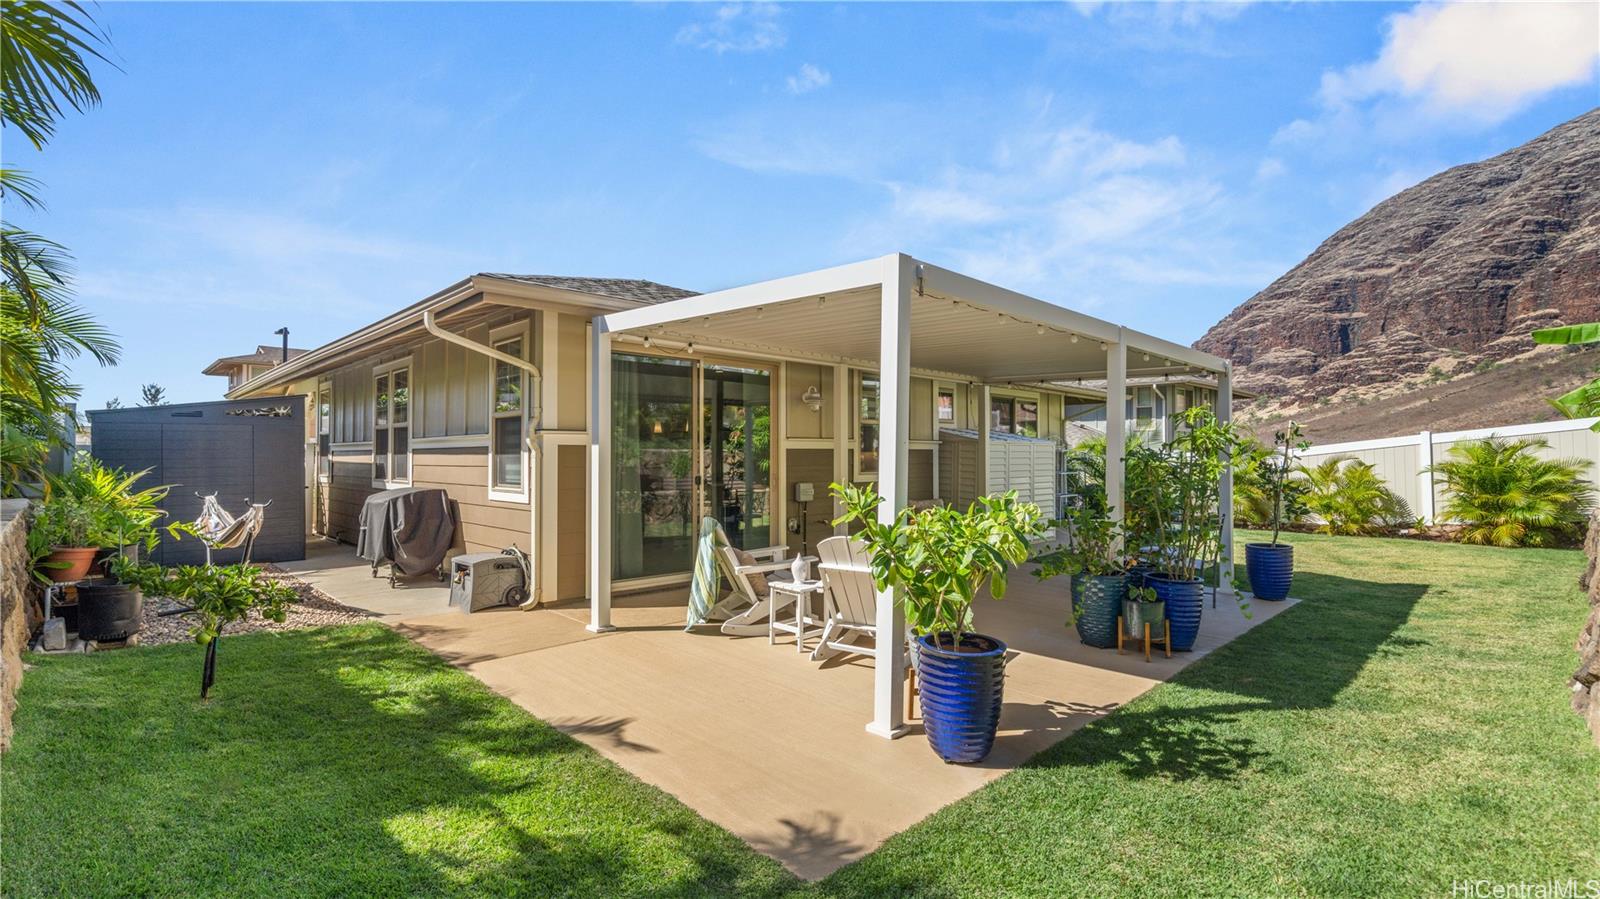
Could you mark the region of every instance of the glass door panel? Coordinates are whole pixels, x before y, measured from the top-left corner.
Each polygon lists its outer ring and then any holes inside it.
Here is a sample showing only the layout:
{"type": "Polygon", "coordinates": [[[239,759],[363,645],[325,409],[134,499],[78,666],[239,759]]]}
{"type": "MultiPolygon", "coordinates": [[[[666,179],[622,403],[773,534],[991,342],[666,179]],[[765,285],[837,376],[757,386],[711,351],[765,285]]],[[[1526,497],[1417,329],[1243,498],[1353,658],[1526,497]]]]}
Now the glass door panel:
{"type": "MultiPolygon", "coordinates": [[[[767,368],[709,364],[702,365],[702,453],[701,466],[706,514],[719,520],[733,545],[747,550],[772,545],[772,515],[770,497],[772,445],[771,412],[771,372],[767,368]]],[[[684,556],[683,566],[687,568],[691,557],[684,556]]]]}
{"type": "Polygon", "coordinates": [[[697,528],[695,492],[695,366],[693,362],[644,356],[613,355],[612,396],[613,577],[620,580],[689,571],[697,528]]]}

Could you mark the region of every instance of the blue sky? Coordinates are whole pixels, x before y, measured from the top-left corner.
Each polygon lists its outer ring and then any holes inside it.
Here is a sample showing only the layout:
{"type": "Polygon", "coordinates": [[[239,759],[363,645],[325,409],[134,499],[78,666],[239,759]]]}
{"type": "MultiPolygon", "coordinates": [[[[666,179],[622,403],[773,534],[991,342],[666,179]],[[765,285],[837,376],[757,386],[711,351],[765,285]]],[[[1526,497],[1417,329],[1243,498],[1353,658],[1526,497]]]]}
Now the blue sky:
{"type": "Polygon", "coordinates": [[[247,351],[287,324],[297,346],[317,346],[478,270],[641,277],[703,291],[900,250],[1186,343],[1377,201],[1444,168],[1501,152],[1597,105],[1598,6],[1438,6],[1404,4],[878,5],[568,4],[106,4],[95,8],[121,71],[100,67],[103,107],[68,119],[42,154],[7,134],[7,161],[46,182],[47,213],[12,216],[70,247],[77,257],[79,298],[123,337],[125,361],[113,370],[77,365],[87,409],[156,381],[177,401],[218,398],[223,382],[198,373],[213,357],[247,351]]]}

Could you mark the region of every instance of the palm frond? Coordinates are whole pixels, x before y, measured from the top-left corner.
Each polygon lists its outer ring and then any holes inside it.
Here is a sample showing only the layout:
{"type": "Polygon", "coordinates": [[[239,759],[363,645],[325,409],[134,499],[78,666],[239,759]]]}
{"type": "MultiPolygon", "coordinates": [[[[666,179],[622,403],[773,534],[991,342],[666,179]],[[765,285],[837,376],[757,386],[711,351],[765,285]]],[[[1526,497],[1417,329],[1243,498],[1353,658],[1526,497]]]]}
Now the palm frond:
{"type": "Polygon", "coordinates": [[[5,0],[0,5],[0,57],[6,61],[0,69],[0,121],[19,130],[37,148],[42,148],[54,132],[56,123],[67,107],[80,112],[100,103],[100,95],[88,66],[91,58],[110,63],[95,45],[105,43],[105,38],[81,4],[72,0],[50,3],[35,0],[5,0]]]}

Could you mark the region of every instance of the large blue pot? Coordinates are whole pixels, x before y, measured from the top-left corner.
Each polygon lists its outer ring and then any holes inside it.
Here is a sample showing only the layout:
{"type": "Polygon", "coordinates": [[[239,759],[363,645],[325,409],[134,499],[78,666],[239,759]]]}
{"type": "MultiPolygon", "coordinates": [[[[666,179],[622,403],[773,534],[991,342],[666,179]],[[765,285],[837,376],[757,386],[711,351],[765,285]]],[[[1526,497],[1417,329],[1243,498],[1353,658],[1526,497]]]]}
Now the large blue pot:
{"type": "Polygon", "coordinates": [[[1166,616],[1170,623],[1171,648],[1176,651],[1191,651],[1197,637],[1202,613],[1202,596],[1205,585],[1198,579],[1175,580],[1161,575],[1152,575],[1147,580],[1148,586],[1153,587],[1159,598],[1165,602],[1166,616]]]}
{"type": "Polygon", "coordinates": [[[1097,648],[1109,648],[1116,645],[1116,625],[1126,589],[1125,575],[1095,575],[1080,573],[1072,577],[1072,599],[1076,616],[1075,626],[1082,643],[1097,648]]]}
{"type": "Polygon", "coordinates": [[[1291,587],[1293,572],[1293,548],[1290,544],[1248,543],[1245,548],[1248,578],[1253,596],[1258,599],[1272,601],[1281,601],[1287,598],[1291,587]]]}
{"type": "MultiPolygon", "coordinates": [[[[954,763],[980,762],[992,749],[1002,707],[1006,645],[998,640],[979,634],[963,633],[957,645],[960,651],[940,647],[932,635],[917,636],[918,676],[924,727],[930,745],[943,761],[954,763]]],[[[941,642],[948,648],[952,642],[950,634],[940,634],[941,642]]]]}

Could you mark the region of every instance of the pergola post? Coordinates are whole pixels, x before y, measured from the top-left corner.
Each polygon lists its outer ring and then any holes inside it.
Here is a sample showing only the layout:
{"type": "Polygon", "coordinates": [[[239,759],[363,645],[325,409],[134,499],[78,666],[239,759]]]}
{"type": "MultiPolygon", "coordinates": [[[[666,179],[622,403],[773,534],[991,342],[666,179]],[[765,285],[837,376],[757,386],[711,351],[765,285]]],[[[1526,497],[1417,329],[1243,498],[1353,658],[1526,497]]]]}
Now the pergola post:
{"type": "MultiPolygon", "coordinates": [[[[834,482],[843,485],[851,482],[851,471],[849,457],[849,441],[853,419],[852,394],[849,366],[836,363],[833,367],[833,393],[831,413],[833,417],[833,450],[832,469],[834,482]]],[[[840,518],[844,510],[842,503],[830,497],[834,519],[840,518]]],[[[848,536],[848,525],[842,522],[833,526],[835,536],[848,536]]]]}
{"type": "Polygon", "coordinates": [[[611,510],[612,506],[611,449],[612,425],[611,342],[602,317],[595,317],[591,331],[591,353],[588,465],[587,515],[588,533],[587,545],[591,619],[587,629],[596,633],[614,630],[611,621],[611,579],[612,555],[611,510]]]}
{"type": "Polygon", "coordinates": [[[1122,339],[1122,329],[1118,328],[1118,341],[1106,343],[1106,442],[1105,479],[1106,499],[1110,520],[1123,522],[1125,514],[1124,504],[1125,498],[1124,478],[1126,431],[1126,346],[1122,339]]]}
{"type": "MultiPolygon", "coordinates": [[[[1224,462],[1219,481],[1219,518],[1221,525],[1219,563],[1219,591],[1230,591],[1234,572],[1233,503],[1234,486],[1233,481],[1233,461],[1231,455],[1224,462]]],[[[1228,424],[1232,419],[1231,396],[1231,362],[1225,362],[1223,369],[1218,373],[1217,418],[1220,424],[1228,424]]]]}
{"type": "MultiPolygon", "coordinates": [[[[915,279],[914,260],[902,254],[885,257],[885,269],[881,283],[880,340],[879,364],[880,368],[878,491],[883,498],[878,510],[879,522],[892,523],[899,511],[908,504],[908,465],[911,289],[915,279]]],[[[866,730],[883,738],[895,738],[905,732],[902,702],[904,686],[906,629],[905,618],[894,589],[877,592],[873,718],[866,730]]]]}
{"type": "Polygon", "coordinates": [[[983,383],[978,390],[978,402],[979,406],[975,428],[978,436],[978,462],[977,466],[978,476],[977,491],[979,495],[988,495],[988,474],[991,449],[992,414],[992,391],[989,383],[983,383]]]}

